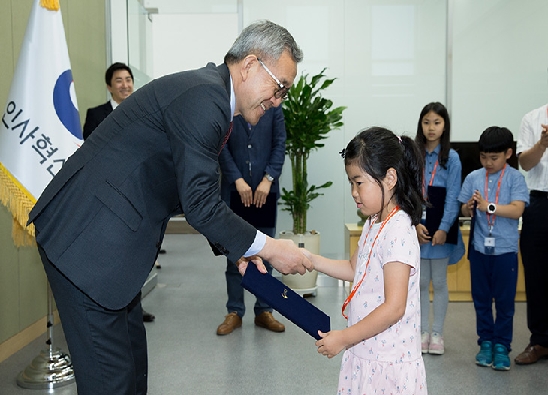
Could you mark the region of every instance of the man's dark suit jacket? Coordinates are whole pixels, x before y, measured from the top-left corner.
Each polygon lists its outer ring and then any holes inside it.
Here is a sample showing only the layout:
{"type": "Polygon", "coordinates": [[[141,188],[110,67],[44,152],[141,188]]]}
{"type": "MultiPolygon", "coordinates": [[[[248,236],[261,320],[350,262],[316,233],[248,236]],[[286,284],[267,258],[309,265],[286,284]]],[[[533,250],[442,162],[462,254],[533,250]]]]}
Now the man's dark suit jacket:
{"type": "Polygon", "coordinates": [[[228,204],[230,200],[230,191],[236,191],[235,184],[236,179],[243,178],[254,192],[266,173],[275,178],[269,191],[279,197],[279,178],[281,174],[285,157],[285,147],[286,133],[283,112],[281,106],[270,109],[263,115],[258,123],[250,128],[242,116],[234,116],[234,127],[226,148],[222,151],[219,157],[222,173],[222,197],[228,204]]]}
{"type": "Polygon", "coordinates": [[[281,174],[285,157],[285,144],[286,136],[285,123],[282,108],[280,106],[269,109],[261,118],[256,126],[250,126],[241,115],[234,117],[232,132],[226,146],[221,152],[219,159],[222,174],[221,187],[222,198],[235,212],[269,236],[274,237],[277,212],[277,201],[279,197],[279,184],[278,179],[281,174]],[[235,185],[236,179],[243,178],[254,192],[262,180],[266,172],[275,178],[270,189],[273,199],[269,196],[267,204],[260,209],[253,206],[247,208],[243,206],[235,185]],[[238,200],[231,202],[231,197],[238,200]]]}
{"type": "Polygon", "coordinates": [[[87,110],[85,122],[83,128],[83,137],[85,141],[90,135],[109,114],[114,110],[110,101],[103,104],[93,108],[87,110]]]}
{"type": "Polygon", "coordinates": [[[212,245],[231,260],[236,261],[248,250],[256,235],[256,229],[231,212],[220,196],[218,156],[231,119],[229,70],[225,64],[217,66],[211,63],[202,69],[178,73],[154,80],[125,99],[110,116],[103,121],[80,148],[73,154],[46,188],[30,214],[29,222],[35,222],[36,239],[50,260],[71,282],[99,304],[110,309],[122,309],[137,295],[154,263],[169,219],[174,215],[184,212],[189,224],[206,236],[212,245]]]}

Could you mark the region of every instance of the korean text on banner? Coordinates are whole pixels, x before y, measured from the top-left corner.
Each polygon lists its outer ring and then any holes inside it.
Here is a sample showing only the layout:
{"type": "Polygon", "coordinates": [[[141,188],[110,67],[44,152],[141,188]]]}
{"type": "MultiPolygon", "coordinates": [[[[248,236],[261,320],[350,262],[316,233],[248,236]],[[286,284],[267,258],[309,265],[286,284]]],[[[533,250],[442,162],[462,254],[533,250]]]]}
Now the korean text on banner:
{"type": "Polygon", "coordinates": [[[26,244],[23,229],[34,237],[34,226],[26,227],[29,212],[44,189],[70,156],[82,143],[82,134],[64,28],[58,0],[34,0],[25,35],[13,78],[7,102],[2,110],[2,121],[0,125],[0,200],[14,216],[14,240],[16,245],[26,244]]]}

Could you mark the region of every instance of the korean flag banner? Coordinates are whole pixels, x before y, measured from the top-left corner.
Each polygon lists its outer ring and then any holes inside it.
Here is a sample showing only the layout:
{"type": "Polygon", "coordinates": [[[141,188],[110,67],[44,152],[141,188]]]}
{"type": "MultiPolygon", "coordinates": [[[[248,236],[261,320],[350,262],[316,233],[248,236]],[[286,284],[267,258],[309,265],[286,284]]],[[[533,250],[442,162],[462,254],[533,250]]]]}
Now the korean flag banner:
{"type": "Polygon", "coordinates": [[[79,116],[70,63],[61,12],[58,0],[34,0],[7,101],[2,110],[2,121],[0,125],[0,202],[6,206],[13,216],[14,220],[13,238],[16,246],[32,244],[34,233],[34,226],[27,227],[28,214],[44,189],[67,160],[83,142],[79,116]]]}

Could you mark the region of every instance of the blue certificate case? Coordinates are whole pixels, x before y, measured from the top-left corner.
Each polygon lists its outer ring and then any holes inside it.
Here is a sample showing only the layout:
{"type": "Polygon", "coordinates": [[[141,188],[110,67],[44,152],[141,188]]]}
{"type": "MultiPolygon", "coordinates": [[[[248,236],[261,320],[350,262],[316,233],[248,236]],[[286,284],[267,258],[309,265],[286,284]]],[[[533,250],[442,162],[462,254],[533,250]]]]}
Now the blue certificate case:
{"type": "MultiPolygon", "coordinates": [[[[427,186],[428,200],[431,206],[426,208],[426,220],[425,225],[430,236],[433,236],[438,229],[444,213],[444,207],[446,195],[446,187],[427,186]]],[[[458,244],[458,228],[459,226],[458,215],[447,233],[446,243],[453,244],[458,244]]]]}
{"type": "Polygon", "coordinates": [[[242,279],[241,285],[246,289],[268,304],[274,309],[298,326],[315,339],[319,340],[318,329],[325,333],[330,331],[330,318],[329,316],[271,275],[260,273],[255,264],[250,262],[242,279]]]}

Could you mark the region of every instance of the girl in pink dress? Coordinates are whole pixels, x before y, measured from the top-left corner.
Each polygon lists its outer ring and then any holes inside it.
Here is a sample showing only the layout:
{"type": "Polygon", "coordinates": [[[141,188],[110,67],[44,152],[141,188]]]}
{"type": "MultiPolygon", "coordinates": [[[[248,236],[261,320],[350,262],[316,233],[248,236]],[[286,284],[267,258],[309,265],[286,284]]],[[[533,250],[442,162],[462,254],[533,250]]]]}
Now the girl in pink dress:
{"type": "Polygon", "coordinates": [[[341,330],[332,330],[327,333],[319,333],[322,339],[316,342],[319,353],[330,358],[345,350],[340,371],[338,394],[350,395],[379,394],[403,394],[416,395],[427,394],[425,370],[421,352],[419,271],[420,249],[415,228],[421,219],[423,202],[422,189],[422,156],[413,140],[405,136],[399,137],[384,128],[370,128],[358,134],[342,152],[352,196],[361,212],[369,218],[364,226],[357,250],[349,260],[331,260],[305,251],[317,270],[339,279],[353,282],[353,287],[342,307],[343,315],[348,318],[348,328],[341,330]]]}

